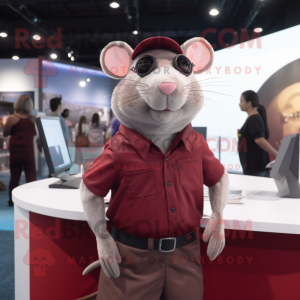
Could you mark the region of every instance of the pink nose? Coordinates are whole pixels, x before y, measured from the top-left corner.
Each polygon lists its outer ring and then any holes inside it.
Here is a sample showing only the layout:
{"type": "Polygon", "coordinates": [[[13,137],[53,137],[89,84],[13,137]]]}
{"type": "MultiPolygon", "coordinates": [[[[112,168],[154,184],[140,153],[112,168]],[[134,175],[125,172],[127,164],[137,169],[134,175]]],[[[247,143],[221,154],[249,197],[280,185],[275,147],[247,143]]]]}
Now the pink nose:
{"type": "Polygon", "coordinates": [[[176,88],[176,84],[169,82],[164,82],[166,83],[162,83],[159,85],[159,89],[161,90],[161,92],[167,95],[171,94],[176,88]]]}

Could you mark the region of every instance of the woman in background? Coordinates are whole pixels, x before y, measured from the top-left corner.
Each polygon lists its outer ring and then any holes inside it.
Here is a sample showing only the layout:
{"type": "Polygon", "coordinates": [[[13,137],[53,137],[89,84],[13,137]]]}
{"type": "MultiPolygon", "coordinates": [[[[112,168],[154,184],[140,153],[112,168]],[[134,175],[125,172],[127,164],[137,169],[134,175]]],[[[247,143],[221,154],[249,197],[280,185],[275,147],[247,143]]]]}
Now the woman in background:
{"type": "Polygon", "coordinates": [[[69,109],[64,109],[64,110],[61,114],[61,115],[65,120],[67,124],[68,127],[72,127],[72,125],[71,121],[66,118],[68,118],[70,113],[69,109]]]}
{"type": "Polygon", "coordinates": [[[89,127],[87,123],[87,119],[86,116],[81,116],[79,121],[80,122],[75,125],[76,145],[75,162],[78,163],[79,167],[79,171],[80,173],[81,164],[82,164],[84,160],[82,156],[82,152],[80,148],[83,147],[88,147],[89,145],[88,132],[89,134],[89,127]]]}
{"type": "Polygon", "coordinates": [[[35,117],[31,115],[33,108],[33,101],[28,95],[20,95],[14,105],[16,113],[12,115],[10,115],[4,127],[3,134],[4,137],[11,136],[9,143],[9,147],[10,155],[9,159],[11,176],[9,186],[9,198],[8,205],[13,207],[12,196],[12,190],[18,186],[22,171],[24,169],[26,181],[28,183],[36,180],[36,171],[34,154],[33,137],[37,134],[35,126],[35,117]]]}
{"type": "Polygon", "coordinates": [[[269,171],[265,168],[269,161],[268,153],[269,153],[276,157],[278,152],[272,147],[268,141],[269,135],[269,130],[267,124],[267,118],[266,111],[263,105],[259,104],[258,94],[253,91],[249,90],[242,93],[239,105],[241,110],[247,112],[248,116],[242,128],[238,131],[239,145],[239,155],[244,175],[260,176],[265,177],[269,177],[269,171]]]}
{"type": "Polygon", "coordinates": [[[104,142],[104,135],[106,131],[106,125],[102,125],[100,121],[101,121],[98,113],[94,113],[92,117],[92,119],[89,125],[89,131],[88,136],[90,144],[93,144],[93,146],[103,146],[104,142]]]}

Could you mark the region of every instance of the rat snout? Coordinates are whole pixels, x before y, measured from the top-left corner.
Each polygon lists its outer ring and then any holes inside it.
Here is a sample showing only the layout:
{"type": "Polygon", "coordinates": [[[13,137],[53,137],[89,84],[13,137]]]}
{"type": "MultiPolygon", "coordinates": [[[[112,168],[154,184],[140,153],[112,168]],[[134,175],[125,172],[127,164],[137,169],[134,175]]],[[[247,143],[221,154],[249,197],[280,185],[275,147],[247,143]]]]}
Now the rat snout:
{"type": "Polygon", "coordinates": [[[161,92],[167,95],[171,94],[172,93],[173,93],[176,88],[176,84],[171,82],[164,82],[159,85],[159,90],[160,88],[161,92]]]}

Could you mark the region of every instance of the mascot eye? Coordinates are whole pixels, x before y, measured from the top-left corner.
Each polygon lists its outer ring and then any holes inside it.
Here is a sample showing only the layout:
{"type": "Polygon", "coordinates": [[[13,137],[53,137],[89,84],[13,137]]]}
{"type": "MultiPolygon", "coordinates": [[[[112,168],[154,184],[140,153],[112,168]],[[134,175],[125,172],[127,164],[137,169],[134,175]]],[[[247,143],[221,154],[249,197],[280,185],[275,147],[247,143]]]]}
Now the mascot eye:
{"type": "Polygon", "coordinates": [[[135,69],[134,67],[130,70],[134,72],[135,72],[141,77],[143,77],[151,73],[157,66],[157,64],[155,58],[151,56],[147,55],[139,59],[136,64],[135,69]]]}
{"type": "Polygon", "coordinates": [[[183,75],[188,76],[192,73],[193,70],[192,70],[195,65],[185,56],[181,54],[179,54],[174,58],[173,63],[174,68],[176,69],[183,74],[183,75]]]}

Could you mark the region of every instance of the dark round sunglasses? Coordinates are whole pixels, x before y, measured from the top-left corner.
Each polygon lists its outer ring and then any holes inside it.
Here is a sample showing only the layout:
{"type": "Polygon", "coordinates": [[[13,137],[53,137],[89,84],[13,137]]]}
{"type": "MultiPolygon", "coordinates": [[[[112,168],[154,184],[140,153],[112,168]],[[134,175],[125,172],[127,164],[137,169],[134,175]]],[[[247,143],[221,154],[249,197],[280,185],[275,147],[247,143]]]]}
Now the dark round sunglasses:
{"type": "MultiPolygon", "coordinates": [[[[133,72],[137,73],[140,77],[143,77],[151,73],[157,67],[157,63],[155,58],[149,55],[146,55],[141,58],[137,61],[136,66],[129,69],[133,72]]],[[[173,67],[179,71],[181,73],[186,76],[189,76],[192,72],[194,70],[192,70],[195,65],[192,63],[190,61],[187,57],[181,54],[178,54],[173,60],[173,67]]]]}

